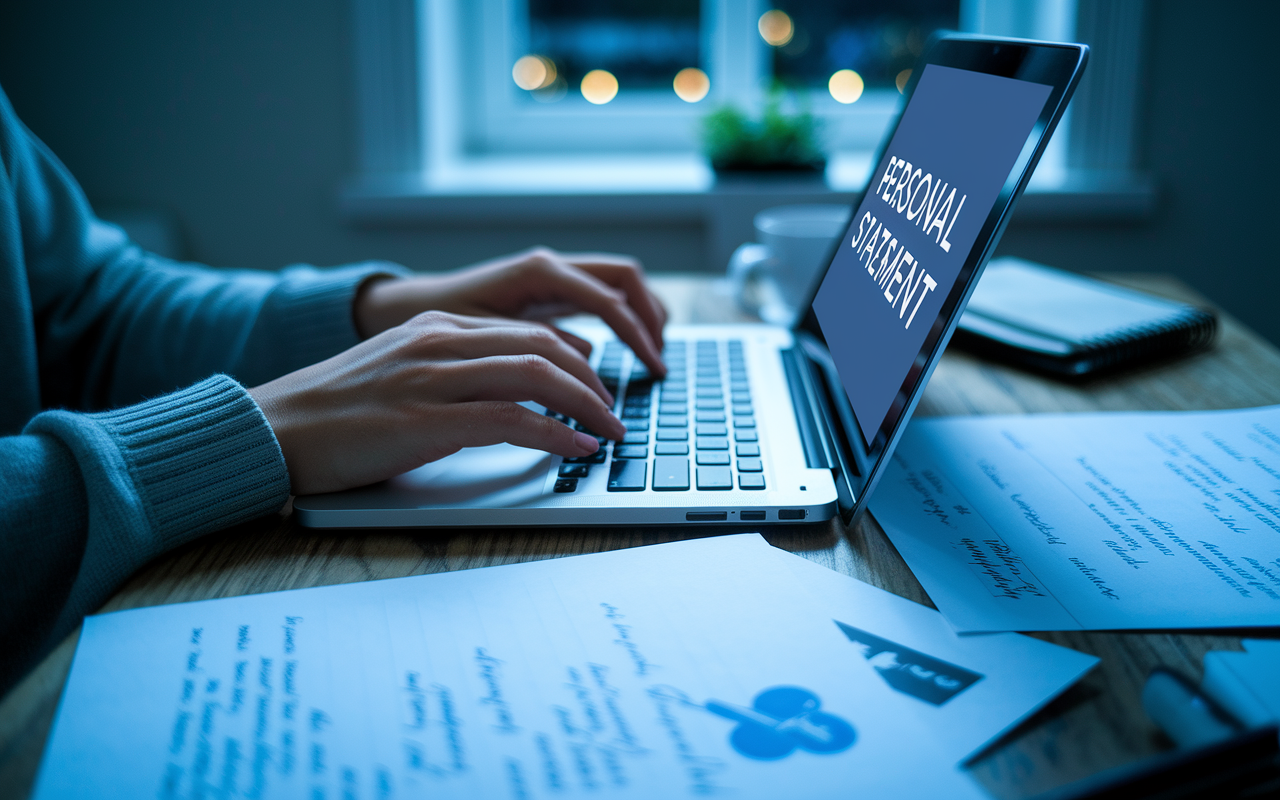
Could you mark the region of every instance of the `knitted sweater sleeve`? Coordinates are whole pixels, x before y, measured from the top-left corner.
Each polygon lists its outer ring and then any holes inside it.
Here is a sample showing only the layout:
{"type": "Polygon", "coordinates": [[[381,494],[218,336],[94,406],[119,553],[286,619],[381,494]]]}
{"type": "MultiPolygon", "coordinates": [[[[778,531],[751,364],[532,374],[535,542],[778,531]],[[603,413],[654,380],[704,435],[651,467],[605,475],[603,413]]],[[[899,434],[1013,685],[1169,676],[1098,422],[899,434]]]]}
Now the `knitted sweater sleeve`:
{"type": "Polygon", "coordinates": [[[98,221],[67,169],[21,124],[0,92],[0,384],[0,552],[0,692],[95,609],[138,567],[158,554],[214,530],[278,510],[289,496],[289,478],[273,432],[245,388],[333,355],[358,342],[351,309],[357,287],[370,276],[404,271],[393,265],[372,263],[327,270],[298,265],[278,273],[222,270],[164,260],[141,251],[119,228],[98,221]]]}

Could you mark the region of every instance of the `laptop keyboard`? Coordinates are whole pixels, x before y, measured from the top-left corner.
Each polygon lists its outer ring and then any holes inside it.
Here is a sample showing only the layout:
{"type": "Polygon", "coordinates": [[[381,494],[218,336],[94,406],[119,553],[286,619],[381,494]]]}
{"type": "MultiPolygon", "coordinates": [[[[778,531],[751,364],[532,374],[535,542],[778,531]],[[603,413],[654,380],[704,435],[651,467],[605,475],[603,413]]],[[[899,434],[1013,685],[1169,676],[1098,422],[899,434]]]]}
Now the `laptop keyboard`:
{"type": "MultiPolygon", "coordinates": [[[[592,470],[608,469],[607,489],[611,492],[660,491],[726,491],[737,487],[746,490],[765,490],[763,468],[742,340],[668,341],[663,357],[669,371],[666,380],[656,381],[618,340],[605,344],[597,371],[606,388],[620,401],[614,409],[628,429],[623,441],[609,442],[600,436],[601,449],[591,456],[563,459],[553,491],[572,494],[592,470]]],[[[545,413],[592,435],[583,425],[549,409],[545,413]]]]}

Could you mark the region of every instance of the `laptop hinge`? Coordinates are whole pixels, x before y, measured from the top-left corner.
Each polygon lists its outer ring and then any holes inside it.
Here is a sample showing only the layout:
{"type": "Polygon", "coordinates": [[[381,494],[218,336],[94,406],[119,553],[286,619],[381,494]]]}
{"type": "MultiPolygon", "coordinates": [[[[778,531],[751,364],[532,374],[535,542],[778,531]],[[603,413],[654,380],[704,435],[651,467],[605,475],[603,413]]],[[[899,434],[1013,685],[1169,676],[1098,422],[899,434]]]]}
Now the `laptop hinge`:
{"type": "Polygon", "coordinates": [[[831,469],[836,465],[830,449],[829,438],[822,423],[823,416],[815,405],[817,396],[813,382],[813,376],[808,360],[798,348],[780,350],[796,421],[808,468],[831,469]]]}

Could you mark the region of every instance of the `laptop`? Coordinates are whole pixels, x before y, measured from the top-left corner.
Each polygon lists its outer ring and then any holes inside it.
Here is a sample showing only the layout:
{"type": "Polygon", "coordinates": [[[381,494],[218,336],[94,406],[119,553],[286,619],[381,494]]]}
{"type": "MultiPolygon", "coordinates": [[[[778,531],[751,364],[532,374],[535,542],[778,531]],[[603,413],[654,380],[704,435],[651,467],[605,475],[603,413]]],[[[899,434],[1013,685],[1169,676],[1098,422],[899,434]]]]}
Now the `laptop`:
{"type": "MultiPolygon", "coordinates": [[[[294,499],[298,523],[312,528],[788,524],[827,520],[839,513],[849,525],[864,509],[983,270],[1086,65],[1087,46],[951,34],[932,41],[905,87],[905,106],[876,160],[867,188],[809,292],[810,299],[795,326],[741,325],[669,326],[665,332],[667,377],[657,382],[604,325],[575,325],[572,330],[593,343],[592,365],[618,401],[614,409],[628,429],[624,441],[605,442],[594,456],[568,459],[510,445],[471,448],[373,486],[294,499]]],[[[555,410],[529,406],[583,429],[555,410]]]]}

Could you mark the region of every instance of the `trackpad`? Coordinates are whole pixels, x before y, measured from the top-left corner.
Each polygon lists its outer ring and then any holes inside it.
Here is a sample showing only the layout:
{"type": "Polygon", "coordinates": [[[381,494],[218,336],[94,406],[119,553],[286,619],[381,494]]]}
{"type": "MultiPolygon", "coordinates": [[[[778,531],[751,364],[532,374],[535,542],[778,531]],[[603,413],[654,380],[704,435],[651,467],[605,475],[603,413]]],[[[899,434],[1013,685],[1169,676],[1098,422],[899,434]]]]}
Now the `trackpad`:
{"type": "Polygon", "coordinates": [[[507,507],[527,504],[542,498],[548,470],[555,457],[547,453],[503,443],[486,447],[466,448],[453,455],[408,472],[389,481],[389,488],[409,493],[414,503],[420,506],[464,506],[507,507]]]}

